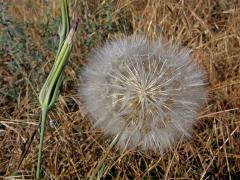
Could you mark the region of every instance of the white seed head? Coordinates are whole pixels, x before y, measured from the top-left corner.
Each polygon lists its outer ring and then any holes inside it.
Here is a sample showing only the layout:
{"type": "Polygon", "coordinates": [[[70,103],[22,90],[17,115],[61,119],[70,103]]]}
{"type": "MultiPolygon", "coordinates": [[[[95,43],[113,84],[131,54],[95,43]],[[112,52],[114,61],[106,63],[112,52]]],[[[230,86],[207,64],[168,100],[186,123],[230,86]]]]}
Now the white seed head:
{"type": "Polygon", "coordinates": [[[137,146],[145,150],[151,149],[157,151],[163,152],[167,149],[172,147],[180,138],[190,136],[193,124],[196,122],[197,112],[205,97],[204,78],[204,74],[193,61],[188,50],[179,46],[170,45],[161,39],[155,41],[151,41],[142,36],[134,36],[130,37],[124,37],[112,42],[106,43],[102,48],[98,49],[89,57],[87,65],[81,75],[82,80],[80,84],[79,92],[88,110],[94,118],[94,126],[100,128],[108,135],[114,135],[118,133],[124,125],[124,130],[117,144],[121,147],[126,148],[137,146]]]}

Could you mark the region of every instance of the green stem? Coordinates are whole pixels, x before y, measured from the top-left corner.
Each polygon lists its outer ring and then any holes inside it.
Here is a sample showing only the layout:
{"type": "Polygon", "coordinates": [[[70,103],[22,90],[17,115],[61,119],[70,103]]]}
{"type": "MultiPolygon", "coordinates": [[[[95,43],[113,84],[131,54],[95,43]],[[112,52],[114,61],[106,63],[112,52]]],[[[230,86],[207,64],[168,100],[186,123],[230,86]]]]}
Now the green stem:
{"type": "Polygon", "coordinates": [[[40,140],[38,154],[37,170],[36,176],[36,180],[39,180],[40,178],[41,168],[42,152],[44,137],[45,127],[47,115],[48,110],[46,110],[48,109],[43,107],[42,110],[41,126],[40,133],[40,140]]]}
{"type": "Polygon", "coordinates": [[[109,145],[107,150],[103,156],[102,156],[100,161],[97,166],[93,171],[89,179],[90,180],[94,180],[95,177],[97,173],[101,167],[103,163],[107,157],[110,152],[110,151],[114,146],[117,142],[122,132],[122,131],[118,133],[113,140],[110,145],[109,145]]]}
{"type": "Polygon", "coordinates": [[[58,49],[58,53],[59,53],[66,37],[68,35],[70,27],[69,13],[68,6],[68,0],[61,0],[61,23],[59,35],[60,36],[60,40],[58,49]]]}

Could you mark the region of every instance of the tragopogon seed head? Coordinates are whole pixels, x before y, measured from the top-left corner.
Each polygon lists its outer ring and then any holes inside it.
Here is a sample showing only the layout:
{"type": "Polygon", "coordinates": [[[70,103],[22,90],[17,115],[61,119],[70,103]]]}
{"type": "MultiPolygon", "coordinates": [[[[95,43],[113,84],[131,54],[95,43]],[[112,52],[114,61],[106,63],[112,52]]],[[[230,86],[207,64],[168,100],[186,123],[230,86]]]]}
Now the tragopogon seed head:
{"type": "Polygon", "coordinates": [[[161,153],[167,148],[171,148],[173,144],[182,136],[189,136],[191,132],[192,126],[196,121],[197,111],[205,96],[203,73],[193,61],[187,49],[176,46],[172,46],[161,39],[155,41],[151,41],[142,36],[133,36],[131,37],[125,37],[106,44],[101,48],[96,50],[88,60],[88,64],[82,74],[79,92],[85,103],[87,110],[91,113],[95,120],[95,126],[101,128],[106,134],[113,135],[118,133],[123,126],[126,126],[118,142],[121,147],[127,148],[137,146],[147,149],[159,150],[161,153]]]}

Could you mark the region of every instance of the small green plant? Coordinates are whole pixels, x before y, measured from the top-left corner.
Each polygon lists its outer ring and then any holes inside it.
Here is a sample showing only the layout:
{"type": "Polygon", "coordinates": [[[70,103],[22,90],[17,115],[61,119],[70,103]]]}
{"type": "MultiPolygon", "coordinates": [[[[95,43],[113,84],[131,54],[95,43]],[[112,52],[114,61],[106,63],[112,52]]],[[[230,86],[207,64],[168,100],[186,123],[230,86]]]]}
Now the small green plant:
{"type": "MultiPolygon", "coordinates": [[[[29,86],[32,91],[28,95],[28,97],[31,102],[35,102],[37,98],[38,83],[43,76],[43,72],[41,66],[43,60],[47,55],[47,54],[51,55],[55,53],[57,49],[56,41],[58,41],[56,33],[54,33],[59,22],[58,20],[53,20],[53,18],[47,21],[41,20],[34,22],[17,20],[14,16],[14,14],[9,13],[11,6],[12,1],[2,1],[0,4],[0,55],[1,59],[0,64],[0,69],[6,69],[5,73],[1,73],[0,80],[1,87],[0,90],[0,106],[11,106],[12,103],[16,103],[19,97],[19,92],[25,87],[29,86]],[[36,28],[37,29],[41,38],[41,42],[37,42],[32,35],[27,32],[30,30],[35,32],[36,28]],[[4,77],[11,76],[11,75],[18,78],[13,78],[9,81],[4,80],[4,77]],[[42,44],[42,41],[45,51],[39,50],[38,44],[42,44]],[[35,73],[27,74],[31,71],[35,73]]],[[[46,9],[46,14],[49,14],[50,9],[46,9]]],[[[36,113],[30,112],[35,114],[33,118],[37,117],[36,113]]],[[[30,109],[36,109],[35,105],[30,109]]],[[[11,113],[11,109],[10,111],[8,113],[11,113]]]]}
{"type": "Polygon", "coordinates": [[[42,150],[44,138],[46,120],[48,111],[51,109],[55,102],[59,94],[59,89],[62,83],[63,79],[64,68],[69,57],[72,49],[73,44],[72,41],[74,35],[77,29],[78,23],[78,19],[75,20],[73,27],[69,30],[70,25],[69,21],[68,0],[61,0],[61,25],[59,31],[60,40],[57,55],[52,69],[40,92],[39,97],[39,101],[41,105],[42,112],[42,116],[40,132],[40,141],[39,146],[38,157],[36,177],[37,180],[40,179],[41,164],[42,156],[42,150]]]}

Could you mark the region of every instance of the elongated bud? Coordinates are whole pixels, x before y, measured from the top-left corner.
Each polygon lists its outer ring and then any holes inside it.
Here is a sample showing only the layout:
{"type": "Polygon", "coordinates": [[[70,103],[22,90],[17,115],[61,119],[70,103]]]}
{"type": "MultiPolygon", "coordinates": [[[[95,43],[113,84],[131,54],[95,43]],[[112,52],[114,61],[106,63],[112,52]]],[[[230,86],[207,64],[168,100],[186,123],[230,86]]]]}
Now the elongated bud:
{"type": "Polygon", "coordinates": [[[66,63],[70,55],[72,48],[72,40],[75,33],[76,32],[79,20],[77,18],[74,23],[74,24],[69,33],[60,51],[57,56],[53,67],[49,75],[40,92],[39,97],[39,101],[42,107],[45,107],[46,109],[50,109],[54,104],[59,93],[59,88],[62,82],[63,78],[63,70],[66,63]]]}

